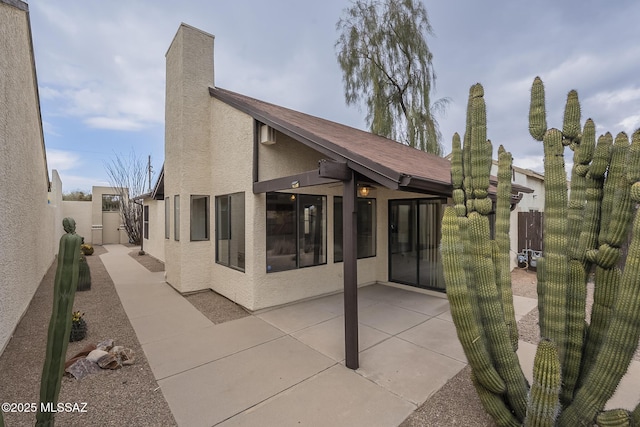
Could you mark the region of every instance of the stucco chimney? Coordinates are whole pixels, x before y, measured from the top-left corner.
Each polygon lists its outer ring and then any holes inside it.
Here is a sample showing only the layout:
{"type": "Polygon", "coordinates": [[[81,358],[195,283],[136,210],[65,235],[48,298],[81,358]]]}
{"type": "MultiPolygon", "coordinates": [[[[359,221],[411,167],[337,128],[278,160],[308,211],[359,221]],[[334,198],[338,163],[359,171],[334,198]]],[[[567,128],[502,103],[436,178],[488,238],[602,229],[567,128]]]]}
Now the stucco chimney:
{"type": "Polygon", "coordinates": [[[179,210],[187,215],[181,219],[179,226],[180,242],[173,239],[167,240],[165,246],[165,256],[175,261],[166,266],[167,281],[180,291],[188,289],[190,266],[185,266],[184,262],[188,262],[187,245],[182,244],[189,241],[189,195],[196,194],[209,195],[211,186],[210,160],[211,154],[210,134],[211,130],[211,97],[209,93],[209,87],[214,85],[214,62],[213,58],[214,36],[182,22],[166,54],[165,142],[165,151],[164,180],[165,196],[170,199],[172,218],[175,212],[175,196],[179,196],[179,210]]]}

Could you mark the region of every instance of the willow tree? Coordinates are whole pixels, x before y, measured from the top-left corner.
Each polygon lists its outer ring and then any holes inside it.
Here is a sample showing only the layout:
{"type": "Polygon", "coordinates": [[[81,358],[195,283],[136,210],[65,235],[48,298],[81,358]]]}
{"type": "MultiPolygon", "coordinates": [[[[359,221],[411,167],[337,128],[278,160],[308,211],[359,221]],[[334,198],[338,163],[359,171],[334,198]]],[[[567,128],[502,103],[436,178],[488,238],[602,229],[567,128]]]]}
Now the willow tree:
{"type": "Polygon", "coordinates": [[[354,0],[336,26],[340,34],[336,43],[337,59],[342,70],[347,105],[364,103],[367,110],[366,122],[372,132],[437,155],[442,155],[441,136],[435,115],[446,107],[448,99],[440,99],[431,104],[430,96],[435,84],[436,77],[432,65],[432,55],[427,43],[427,35],[434,35],[423,2],[416,0],[354,0]]]}

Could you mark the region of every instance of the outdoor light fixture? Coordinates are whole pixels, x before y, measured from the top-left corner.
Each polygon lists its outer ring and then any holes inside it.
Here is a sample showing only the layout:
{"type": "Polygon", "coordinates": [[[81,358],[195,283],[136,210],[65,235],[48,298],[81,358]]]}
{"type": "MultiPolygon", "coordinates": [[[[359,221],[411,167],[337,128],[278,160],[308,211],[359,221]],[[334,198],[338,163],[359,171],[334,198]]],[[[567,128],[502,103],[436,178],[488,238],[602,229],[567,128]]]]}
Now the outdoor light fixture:
{"type": "Polygon", "coordinates": [[[299,188],[300,184],[301,183],[297,180],[296,180],[291,183],[291,187],[292,189],[299,188]]]}
{"type": "Polygon", "coordinates": [[[367,197],[369,194],[372,188],[371,187],[366,185],[363,185],[358,187],[358,193],[360,197],[367,197]]]}

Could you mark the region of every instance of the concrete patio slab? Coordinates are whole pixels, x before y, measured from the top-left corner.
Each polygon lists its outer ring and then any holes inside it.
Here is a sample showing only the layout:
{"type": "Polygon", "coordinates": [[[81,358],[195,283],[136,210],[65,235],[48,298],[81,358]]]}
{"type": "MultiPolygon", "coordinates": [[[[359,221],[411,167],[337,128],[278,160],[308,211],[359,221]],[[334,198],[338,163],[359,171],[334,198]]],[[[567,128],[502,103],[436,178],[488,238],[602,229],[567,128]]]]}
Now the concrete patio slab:
{"type": "Polygon", "coordinates": [[[134,316],[129,318],[141,344],[145,344],[176,335],[186,333],[195,329],[201,329],[211,325],[211,321],[196,309],[193,306],[187,307],[182,304],[180,304],[163,311],[158,311],[148,315],[139,317],[134,316]]]}
{"type": "Polygon", "coordinates": [[[411,328],[428,320],[430,316],[384,302],[378,302],[376,304],[363,308],[359,314],[359,322],[372,327],[389,334],[394,335],[411,328]]]}
{"type": "Polygon", "coordinates": [[[431,395],[444,385],[447,381],[461,370],[467,364],[431,351],[414,344],[395,337],[393,337],[379,344],[360,353],[360,368],[357,372],[384,388],[401,397],[415,404],[421,404],[431,395]]]}
{"type": "MultiPolygon", "coordinates": [[[[345,324],[344,316],[340,316],[291,334],[291,336],[295,338],[328,357],[338,362],[345,360],[345,324]]],[[[390,337],[391,336],[378,330],[359,323],[359,350],[362,351],[390,337]]]]}
{"type": "MultiPolygon", "coordinates": [[[[321,297],[308,302],[323,310],[328,311],[337,315],[344,315],[344,296],[342,292],[338,294],[330,295],[325,297],[321,297]]],[[[373,299],[367,298],[359,294],[358,295],[358,307],[359,311],[374,304],[378,303],[378,301],[373,299]]]]}
{"type": "Polygon", "coordinates": [[[160,385],[178,424],[186,426],[211,426],[221,422],[313,376],[335,364],[332,360],[311,349],[293,338],[286,336],[204,365],[159,381],[160,385]]]}
{"type": "Polygon", "coordinates": [[[304,382],[221,424],[225,427],[240,426],[299,426],[368,427],[372,426],[387,427],[397,426],[415,409],[414,405],[377,386],[354,372],[342,366],[334,366],[304,382]]]}
{"type": "Polygon", "coordinates": [[[410,310],[430,316],[436,316],[443,313],[449,309],[449,303],[444,294],[442,297],[429,295],[418,292],[407,291],[402,289],[392,288],[394,291],[390,293],[387,301],[391,304],[410,310]]]}
{"type": "Polygon", "coordinates": [[[139,318],[166,311],[178,308],[184,308],[188,310],[190,305],[184,298],[168,285],[149,285],[136,287],[132,287],[126,290],[118,289],[117,291],[122,300],[123,306],[131,318],[139,318]]]}
{"type": "Polygon", "coordinates": [[[457,339],[452,339],[452,337],[457,337],[455,326],[452,322],[436,318],[432,318],[398,335],[398,337],[432,351],[457,360],[466,364],[467,360],[462,346],[457,339]]]}
{"type": "Polygon", "coordinates": [[[217,325],[212,325],[199,329],[193,329],[184,333],[142,345],[156,379],[162,379],[222,358],[283,336],[283,332],[254,316],[244,318],[217,325]]]}
{"type": "Polygon", "coordinates": [[[311,300],[296,304],[270,310],[257,315],[258,317],[283,331],[288,334],[292,333],[338,316],[339,315],[327,310],[318,305],[315,300],[311,300]]]}
{"type": "Polygon", "coordinates": [[[537,307],[537,299],[530,298],[514,295],[513,298],[515,316],[517,321],[521,320],[521,318],[528,314],[532,310],[537,307]]]}
{"type": "Polygon", "coordinates": [[[450,310],[448,310],[444,312],[435,317],[439,318],[438,319],[444,320],[449,322],[453,322],[453,320],[452,315],[450,310]]]}

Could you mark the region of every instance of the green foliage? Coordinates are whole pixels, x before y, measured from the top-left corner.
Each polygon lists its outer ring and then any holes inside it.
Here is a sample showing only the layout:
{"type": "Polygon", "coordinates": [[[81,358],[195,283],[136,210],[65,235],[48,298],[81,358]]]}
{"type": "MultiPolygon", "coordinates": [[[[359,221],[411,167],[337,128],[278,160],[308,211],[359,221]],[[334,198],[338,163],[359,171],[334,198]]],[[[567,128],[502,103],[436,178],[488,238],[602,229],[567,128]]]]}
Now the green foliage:
{"type": "Polygon", "coordinates": [[[595,125],[591,119],[580,129],[580,108],[577,91],[568,94],[563,130],[547,129],[544,107],[544,88],[541,80],[536,77],[531,91],[530,134],[543,142],[545,161],[545,190],[544,255],[538,262],[538,303],[541,339],[534,363],[534,381],[530,388],[524,379],[516,353],[517,339],[509,273],[509,212],[511,169],[511,156],[500,147],[497,191],[495,241],[490,240],[487,215],[493,210],[486,201],[491,154],[490,146],[486,141],[486,116],[481,86],[475,84],[470,92],[466,132],[461,148],[459,136],[454,137],[452,159],[453,207],[446,208],[442,231],[442,250],[444,270],[453,319],[464,350],[473,371],[472,379],[485,409],[499,425],[556,426],[614,426],[637,425],[640,405],[632,412],[621,410],[603,411],[628,367],[640,339],[640,214],[636,207],[640,200],[640,131],[633,134],[631,145],[626,134],[620,133],[614,142],[611,134],[601,135],[596,146],[595,125]],[[593,268],[595,272],[594,302],[590,323],[585,318],[587,279],[593,268]],[[573,149],[572,190],[568,199],[564,157],[565,145],[573,149]],[[625,268],[619,267],[620,249],[631,232],[625,268]]]}
{"type": "Polygon", "coordinates": [[[348,105],[364,103],[367,110],[366,119],[372,133],[393,139],[434,154],[442,155],[441,136],[435,115],[446,107],[448,99],[440,99],[431,104],[431,95],[436,79],[432,64],[432,54],[425,39],[433,33],[424,4],[415,0],[356,0],[344,12],[336,27],[340,34],[336,44],[338,62],[342,70],[345,89],[345,98],[348,105]]]}
{"type": "Polygon", "coordinates": [[[77,291],[83,291],[90,290],[91,286],[91,278],[90,269],[85,256],[81,254],[79,262],[79,275],[78,280],[77,291]]]}
{"type": "Polygon", "coordinates": [[[84,191],[76,190],[78,191],[73,191],[68,193],[64,193],[62,196],[62,200],[65,201],[92,201],[92,194],[83,192],[84,191]]]}
{"type": "MultiPolygon", "coordinates": [[[[71,329],[73,304],[78,281],[81,237],[75,233],[75,221],[71,218],[65,218],[62,223],[67,234],[61,237],[59,247],[57,268],[54,285],[54,294],[53,307],[48,332],[48,336],[45,360],[42,373],[40,395],[40,403],[50,403],[55,406],[57,402],[64,368],[65,357],[71,329]]],[[[55,413],[51,412],[43,412],[39,410],[36,417],[36,426],[53,426],[55,413]]],[[[39,405],[39,409],[43,406],[39,405]]]]}

